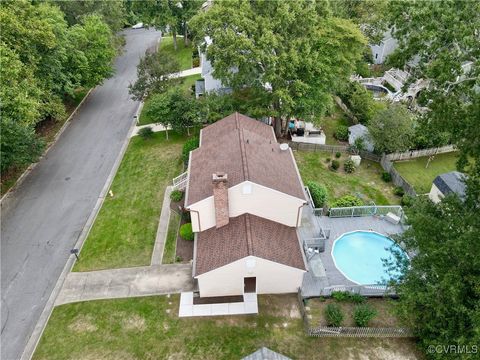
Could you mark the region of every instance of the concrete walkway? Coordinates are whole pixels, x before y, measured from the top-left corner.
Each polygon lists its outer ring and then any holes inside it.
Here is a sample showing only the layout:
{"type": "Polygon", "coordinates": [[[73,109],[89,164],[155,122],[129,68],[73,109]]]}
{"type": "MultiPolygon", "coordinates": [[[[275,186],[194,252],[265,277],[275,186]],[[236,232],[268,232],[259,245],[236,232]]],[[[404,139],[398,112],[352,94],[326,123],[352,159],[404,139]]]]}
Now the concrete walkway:
{"type": "Polygon", "coordinates": [[[213,316],[232,315],[257,314],[258,310],[257,293],[244,293],[244,302],[226,303],[204,304],[193,304],[193,292],[182,292],[180,298],[179,317],[213,316]]]}
{"type": "Polygon", "coordinates": [[[131,137],[138,135],[140,129],[147,127],[150,127],[154,133],[155,132],[165,131],[166,129],[171,130],[171,128],[170,126],[166,128],[166,127],[160,124],[146,124],[148,125],[137,126],[134,128],[131,134],[131,137]]]}
{"type": "Polygon", "coordinates": [[[73,272],[68,275],[64,283],[61,291],[55,302],[56,306],[68,303],[100,299],[121,298],[178,293],[186,291],[193,291],[192,268],[190,264],[174,264],[170,265],[163,265],[106,270],[87,272],[73,272]]]}
{"type": "Polygon", "coordinates": [[[197,67],[193,68],[181,71],[180,72],[171,74],[170,77],[185,77],[198,74],[201,74],[201,67],[197,67]]]}
{"type": "Polygon", "coordinates": [[[162,264],[163,255],[168,228],[170,216],[170,195],[172,191],[172,186],[167,186],[166,190],[165,190],[161,213],[157,230],[156,238],[152,254],[151,263],[152,266],[162,264]]]}

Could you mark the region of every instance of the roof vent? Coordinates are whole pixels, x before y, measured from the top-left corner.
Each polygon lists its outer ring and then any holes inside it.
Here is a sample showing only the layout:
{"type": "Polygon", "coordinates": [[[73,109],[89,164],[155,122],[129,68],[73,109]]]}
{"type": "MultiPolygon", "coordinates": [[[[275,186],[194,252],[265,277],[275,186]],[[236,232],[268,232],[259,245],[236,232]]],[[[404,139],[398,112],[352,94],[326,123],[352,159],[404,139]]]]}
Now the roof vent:
{"type": "Polygon", "coordinates": [[[289,149],[289,145],[287,143],[283,143],[281,144],[280,145],[280,150],[285,151],[289,149]]]}

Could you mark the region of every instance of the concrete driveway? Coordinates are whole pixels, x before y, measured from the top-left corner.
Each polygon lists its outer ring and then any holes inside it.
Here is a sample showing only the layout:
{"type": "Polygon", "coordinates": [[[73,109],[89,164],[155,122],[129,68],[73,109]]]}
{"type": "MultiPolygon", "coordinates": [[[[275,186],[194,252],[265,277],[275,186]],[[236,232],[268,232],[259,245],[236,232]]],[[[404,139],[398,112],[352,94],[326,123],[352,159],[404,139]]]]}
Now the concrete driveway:
{"type": "Polygon", "coordinates": [[[136,66],[147,48],[155,46],[160,36],[158,31],[141,29],[125,31],[127,43],[122,54],[115,62],[116,74],[94,90],[70,125],[55,144],[18,189],[2,203],[1,246],[1,293],[2,297],[1,318],[1,359],[6,360],[19,359],[34,327],[70,255],[69,251],[73,247],[93,208],[132,125],[138,104],[130,99],[127,86],[136,78],[136,66]]]}

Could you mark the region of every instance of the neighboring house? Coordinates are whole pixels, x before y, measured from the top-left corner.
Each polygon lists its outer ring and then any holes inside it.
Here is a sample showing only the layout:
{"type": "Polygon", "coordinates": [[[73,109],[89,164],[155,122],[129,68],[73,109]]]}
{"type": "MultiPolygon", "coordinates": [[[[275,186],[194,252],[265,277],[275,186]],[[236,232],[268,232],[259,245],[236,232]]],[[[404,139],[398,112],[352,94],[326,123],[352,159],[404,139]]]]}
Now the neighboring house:
{"type": "Polygon", "coordinates": [[[383,64],[387,56],[394,52],[398,46],[397,40],[392,37],[390,29],[384,33],[382,41],[378,44],[370,45],[372,53],[374,64],[383,64]]]}
{"type": "Polygon", "coordinates": [[[201,130],[199,148],[190,152],[185,203],[186,209],[190,211],[192,228],[195,233],[193,275],[197,281],[200,297],[243,295],[246,291],[262,294],[296,292],[301,285],[306,268],[305,260],[296,229],[300,225],[303,206],[307,203],[302,182],[291,150],[286,144],[278,145],[272,127],[243,115],[235,113],[201,130]]]}
{"type": "Polygon", "coordinates": [[[265,347],[262,347],[262,348],[251,354],[243,358],[242,360],[290,360],[292,359],[283,355],[273,351],[265,347]]]}
{"type": "Polygon", "coordinates": [[[374,146],[370,139],[369,134],[367,127],[361,124],[357,124],[357,125],[350,126],[348,129],[349,133],[349,136],[348,141],[350,145],[354,145],[356,140],[360,138],[362,138],[363,139],[364,149],[371,152],[374,150],[374,146]]]}
{"type": "Polygon", "coordinates": [[[465,196],[465,188],[466,188],[464,180],[465,179],[465,175],[457,171],[453,171],[451,172],[445,173],[438,176],[434,179],[429,195],[429,198],[435,203],[440,202],[447,194],[454,193],[458,195],[462,200],[465,196]]]}
{"type": "MultiPolygon", "coordinates": [[[[202,96],[211,92],[226,93],[230,92],[231,88],[224,86],[220,80],[214,78],[213,73],[214,69],[211,63],[207,58],[206,53],[201,53],[199,49],[200,55],[201,71],[201,75],[202,79],[196,81],[195,88],[195,94],[196,98],[202,96]]],[[[205,37],[205,43],[209,46],[212,41],[209,37],[205,37]]]]}

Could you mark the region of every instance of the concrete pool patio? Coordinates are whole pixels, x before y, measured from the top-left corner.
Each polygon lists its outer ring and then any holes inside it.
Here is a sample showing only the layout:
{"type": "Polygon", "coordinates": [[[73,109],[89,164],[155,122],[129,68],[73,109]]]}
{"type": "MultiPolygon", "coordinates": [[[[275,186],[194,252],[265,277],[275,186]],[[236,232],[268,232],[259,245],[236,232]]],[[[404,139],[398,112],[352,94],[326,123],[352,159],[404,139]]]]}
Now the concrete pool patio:
{"type": "Polygon", "coordinates": [[[404,231],[404,226],[400,224],[393,224],[384,219],[385,217],[376,215],[372,216],[350,217],[333,218],[326,216],[315,216],[313,211],[310,207],[306,206],[303,211],[302,218],[302,228],[300,232],[302,238],[312,238],[318,235],[322,230],[329,234],[328,238],[324,241],[324,251],[316,252],[308,261],[309,272],[304,275],[301,291],[303,297],[310,297],[319,296],[323,288],[336,286],[340,287],[345,286],[356,286],[358,285],[345,277],[336,267],[331,254],[333,243],[343,234],[349,232],[362,230],[367,231],[373,231],[387,236],[400,233],[404,231]]]}

